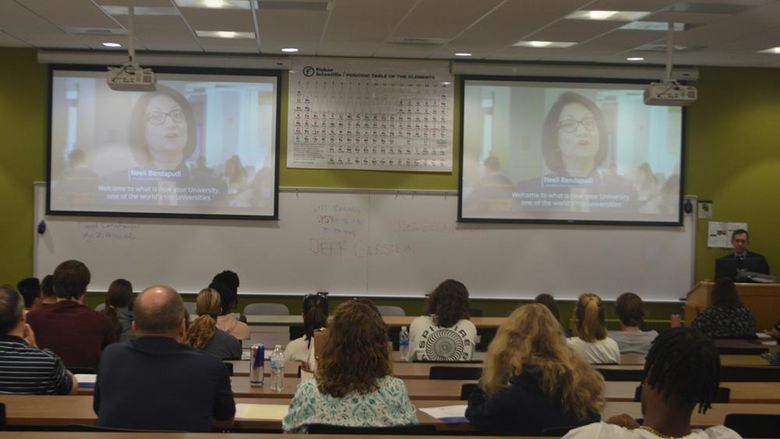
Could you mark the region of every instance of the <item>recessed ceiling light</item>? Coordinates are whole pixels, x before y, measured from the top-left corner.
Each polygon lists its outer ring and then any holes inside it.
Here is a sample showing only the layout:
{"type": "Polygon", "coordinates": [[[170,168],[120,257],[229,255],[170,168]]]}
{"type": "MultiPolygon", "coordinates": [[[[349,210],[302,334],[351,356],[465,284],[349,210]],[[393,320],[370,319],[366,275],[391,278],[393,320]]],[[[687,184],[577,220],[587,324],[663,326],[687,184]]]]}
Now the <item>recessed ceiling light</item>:
{"type": "MultiPolygon", "coordinates": [[[[668,22],[642,21],[633,21],[635,22],[628,23],[620,27],[620,29],[625,30],[632,30],[655,31],[668,31],[668,22]]],[[[681,23],[675,22],[673,25],[673,31],[678,32],[685,31],[689,26],[685,23],[681,23]]]]}
{"type": "Polygon", "coordinates": [[[225,31],[210,31],[196,30],[197,37],[210,38],[217,38],[240,39],[251,39],[255,38],[254,32],[247,32],[225,31]]]}
{"type": "Polygon", "coordinates": [[[651,13],[650,12],[644,11],[621,11],[599,10],[578,10],[566,16],[567,19],[614,21],[632,21],[637,20],[651,13]]]}
{"type": "Polygon", "coordinates": [[[453,55],[461,57],[468,57],[473,55],[471,53],[463,52],[458,52],[453,55]]]}
{"type": "Polygon", "coordinates": [[[565,42],[543,41],[534,41],[519,41],[513,44],[513,46],[518,47],[544,48],[565,48],[570,47],[578,43],[575,42],[565,42]]]}
{"type": "MultiPolygon", "coordinates": [[[[173,7],[143,6],[134,6],[134,16],[160,16],[179,15],[177,9],[173,7]]],[[[100,7],[106,14],[119,16],[128,15],[128,6],[105,5],[100,7]]]]}
{"type": "Polygon", "coordinates": [[[250,0],[175,0],[175,2],[178,7],[189,8],[198,8],[221,9],[238,9],[247,10],[251,8],[250,0]]]}
{"type": "Polygon", "coordinates": [[[627,61],[636,62],[643,61],[646,59],[643,57],[627,57],[626,59],[627,61]]]}
{"type": "Polygon", "coordinates": [[[102,45],[106,47],[114,48],[118,48],[121,47],[121,44],[114,42],[103,42],[102,45]]]}
{"type": "Polygon", "coordinates": [[[281,51],[287,53],[295,53],[299,51],[299,49],[297,48],[290,47],[286,48],[282,48],[281,51]]]}
{"type": "Polygon", "coordinates": [[[777,47],[771,48],[759,51],[759,53],[779,54],[780,54],[780,46],[777,47]]]}

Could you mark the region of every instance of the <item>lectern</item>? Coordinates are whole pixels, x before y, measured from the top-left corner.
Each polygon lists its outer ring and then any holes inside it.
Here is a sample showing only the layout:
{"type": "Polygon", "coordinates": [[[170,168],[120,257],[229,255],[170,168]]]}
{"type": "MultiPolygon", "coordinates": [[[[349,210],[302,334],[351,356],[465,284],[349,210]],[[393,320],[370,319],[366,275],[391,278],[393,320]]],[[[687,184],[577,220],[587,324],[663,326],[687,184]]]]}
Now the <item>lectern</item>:
{"type": "MultiPolygon", "coordinates": [[[[742,303],[752,311],[757,323],[757,330],[761,331],[770,327],[780,320],[780,283],[763,284],[757,283],[737,283],[736,287],[742,303]]],[[[690,326],[697,315],[711,304],[711,292],[714,285],[713,281],[701,281],[687,293],[687,301],[684,307],[686,325],[690,326]]]]}

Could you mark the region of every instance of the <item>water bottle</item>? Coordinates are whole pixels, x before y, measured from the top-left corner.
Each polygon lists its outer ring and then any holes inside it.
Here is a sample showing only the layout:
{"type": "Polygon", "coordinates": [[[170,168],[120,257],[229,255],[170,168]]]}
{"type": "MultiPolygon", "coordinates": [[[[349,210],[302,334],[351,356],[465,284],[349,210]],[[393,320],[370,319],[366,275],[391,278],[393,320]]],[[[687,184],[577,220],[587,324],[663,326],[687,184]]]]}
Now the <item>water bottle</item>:
{"type": "Polygon", "coordinates": [[[408,361],[407,357],[409,349],[409,332],[407,326],[402,326],[399,335],[399,353],[402,361],[408,361]]]}
{"type": "Polygon", "coordinates": [[[270,384],[271,391],[280,392],[283,390],[284,380],[284,375],[285,361],[284,354],[281,345],[276,344],[269,360],[271,371],[270,384]]]}

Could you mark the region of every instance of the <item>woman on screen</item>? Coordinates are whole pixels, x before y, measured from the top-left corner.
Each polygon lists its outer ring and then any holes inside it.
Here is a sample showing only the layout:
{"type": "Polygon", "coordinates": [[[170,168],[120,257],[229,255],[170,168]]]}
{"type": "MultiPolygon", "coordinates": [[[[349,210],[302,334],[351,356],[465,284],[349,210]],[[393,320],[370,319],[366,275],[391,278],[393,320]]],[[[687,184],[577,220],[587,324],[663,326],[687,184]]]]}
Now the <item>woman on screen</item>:
{"type": "Polygon", "coordinates": [[[545,429],[553,427],[572,427],[598,421],[600,410],[604,406],[603,377],[579,355],[567,346],[561,325],[543,304],[529,304],[517,308],[501,326],[489,347],[479,387],[470,395],[466,417],[478,430],[492,434],[507,434],[525,436],[543,435],[545,429]]]}
{"type": "Polygon", "coordinates": [[[514,195],[520,210],[543,210],[581,212],[636,212],[636,191],[628,181],[621,176],[602,168],[609,151],[609,136],[603,114],[593,101],[577,92],[563,92],[551,107],[545,119],[542,132],[542,156],[549,172],[537,178],[520,182],[514,195]]]}
{"type": "Polygon", "coordinates": [[[584,293],[579,298],[574,311],[573,320],[575,336],[568,338],[567,342],[573,349],[581,354],[591,364],[620,364],[620,351],[617,343],[613,339],[608,337],[605,320],[605,312],[602,301],[598,295],[591,293],[584,293]]]}
{"type": "Polygon", "coordinates": [[[128,130],[128,145],[137,165],[122,172],[108,176],[104,181],[103,195],[110,204],[144,205],[220,205],[226,190],[225,184],[214,176],[189,169],[186,161],[196,149],[197,139],[197,126],[192,108],[184,96],[174,89],[157,84],[157,90],[141,95],[131,112],[128,130]]]}
{"type": "Polygon", "coordinates": [[[315,378],[301,383],[289,405],[289,411],[282,423],[283,432],[305,433],[310,423],[325,424],[353,427],[378,427],[417,424],[416,409],[410,400],[403,380],[390,376],[392,369],[388,349],[387,326],[373,305],[357,300],[343,302],[336,310],[327,328],[328,335],[320,353],[315,378]]]}
{"type": "Polygon", "coordinates": [[[410,326],[410,342],[407,360],[438,361],[470,361],[475,348],[477,334],[475,325],[469,320],[470,313],[469,294],[465,285],[456,280],[448,279],[439,284],[428,297],[428,315],[421,316],[414,319],[410,326]]]}

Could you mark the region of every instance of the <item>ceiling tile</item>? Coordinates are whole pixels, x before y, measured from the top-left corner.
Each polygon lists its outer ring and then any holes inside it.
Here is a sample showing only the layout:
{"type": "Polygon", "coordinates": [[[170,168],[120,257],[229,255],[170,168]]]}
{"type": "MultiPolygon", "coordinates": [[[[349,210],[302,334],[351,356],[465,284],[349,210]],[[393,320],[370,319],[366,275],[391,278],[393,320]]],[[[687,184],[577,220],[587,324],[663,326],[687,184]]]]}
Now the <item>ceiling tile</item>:
{"type": "Polygon", "coordinates": [[[45,17],[54,24],[60,27],[112,28],[118,27],[116,22],[109,16],[104,13],[101,9],[89,0],[74,0],[62,1],[40,0],[17,0],[17,2],[30,10],[34,13],[40,16],[45,17]]]}
{"type": "Polygon", "coordinates": [[[272,41],[276,44],[281,44],[285,47],[291,46],[295,47],[304,46],[318,46],[327,18],[327,11],[302,11],[280,10],[260,10],[258,23],[261,44],[265,52],[265,40],[272,41]]]}
{"type": "Polygon", "coordinates": [[[404,19],[392,35],[396,37],[446,38],[451,39],[463,31],[470,25],[501,3],[501,0],[485,0],[481,1],[465,0],[422,0],[404,19]]]}
{"type": "Polygon", "coordinates": [[[194,30],[232,31],[247,32],[254,32],[254,24],[252,16],[252,11],[248,10],[226,9],[186,8],[180,8],[182,16],[190,25],[194,30]]]}
{"type": "Polygon", "coordinates": [[[392,31],[417,0],[340,0],[332,4],[331,17],[325,34],[324,41],[329,43],[336,42],[350,44],[371,42],[378,43],[387,39],[392,31]]]}

